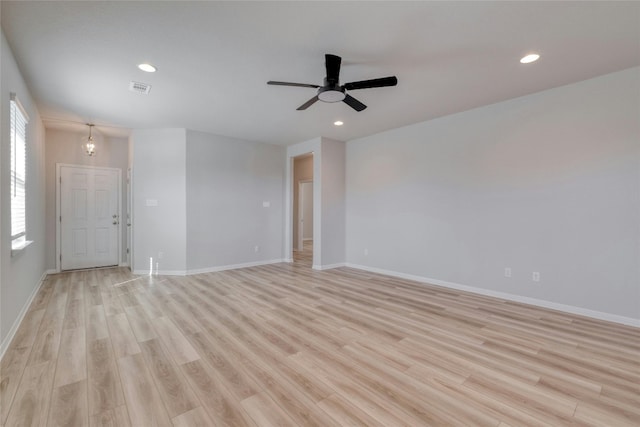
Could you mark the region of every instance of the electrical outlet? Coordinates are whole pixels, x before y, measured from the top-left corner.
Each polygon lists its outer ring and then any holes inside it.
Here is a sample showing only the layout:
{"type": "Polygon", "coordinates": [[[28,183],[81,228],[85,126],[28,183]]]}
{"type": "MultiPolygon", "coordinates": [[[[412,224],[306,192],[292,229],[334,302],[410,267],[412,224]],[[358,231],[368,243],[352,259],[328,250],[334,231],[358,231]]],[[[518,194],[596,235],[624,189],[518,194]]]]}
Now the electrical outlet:
{"type": "Polygon", "coordinates": [[[532,275],[532,280],[535,282],[540,282],[540,272],[533,272],[532,275]]]}
{"type": "Polygon", "coordinates": [[[504,272],[504,277],[510,278],[511,276],[512,278],[512,271],[510,267],[505,267],[504,272]]]}
{"type": "Polygon", "coordinates": [[[367,256],[368,256],[368,248],[365,248],[364,251],[364,255],[367,256]]]}
{"type": "Polygon", "coordinates": [[[257,244],[254,248],[254,251],[255,253],[259,252],[259,247],[257,244]]]}

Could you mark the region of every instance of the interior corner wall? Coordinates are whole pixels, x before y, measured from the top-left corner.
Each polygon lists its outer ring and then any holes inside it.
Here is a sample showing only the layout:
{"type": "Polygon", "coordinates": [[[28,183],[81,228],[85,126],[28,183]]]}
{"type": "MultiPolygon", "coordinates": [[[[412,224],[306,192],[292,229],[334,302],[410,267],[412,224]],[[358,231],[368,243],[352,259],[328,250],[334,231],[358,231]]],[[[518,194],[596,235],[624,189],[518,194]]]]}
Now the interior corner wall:
{"type": "Polygon", "coordinates": [[[46,272],[45,261],[45,221],[44,126],[3,32],[0,43],[0,207],[0,356],[4,353],[19,323],[26,311],[46,272]],[[10,96],[12,92],[16,94],[28,114],[26,161],[27,179],[26,209],[27,239],[33,241],[31,245],[12,256],[11,246],[10,193],[10,96]]]}
{"type": "Polygon", "coordinates": [[[284,147],[247,141],[201,132],[187,131],[186,157],[187,165],[187,268],[189,272],[208,271],[236,266],[259,264],[282,260],[283,213],[284,147]]]}
{"type": "Polygon", "coordinates": [[[156,273],[163,274],[186,274],[187,267],[186,258],[187,249],[186,226],[187,211],[186,200],[186,129],[154,129],[152,130],[133,130],[130,139],[133,151],[132,172],[132,196],[133,251],[132,268],[135,273],[142,274],[156,273]]]}
{"type": "Polygon", "coordinates": [[[347,263],[369,269],[420,278],[437,283],[466,286],[484,293],[510,295],[520,299],[546,302],[607,318],[640,323],[640,120],[640,68],[635,68],[351,141],[347,145],[347,263]],[[532,281],[532,272],[540,272],[540,282],[532,281]],[[505,277],[505,267],[511,268],[512,277],[505,277]]]}
{"type": "Polygon", "coordinates": [[[86,166],[116,168],[121,169],[121,193],[120,208],[122,221],[121,232],[122,250],[120,262],[124,263],[127,259],[126,251],[127,243],[126,217],[127,189],[127,174],[129,151],[127,138],[110,138],[102,137],[94,128],[94,136],[98,133],[98,139],[97,152],[95,156],[87,156],[81,148],[81,141],[87,137],[88,133],[54,129],[47,129],[45,133],[46,195],[46,254],[47,270],[54,270],[56,266],[56,199],[56,163],[86,166]]]}

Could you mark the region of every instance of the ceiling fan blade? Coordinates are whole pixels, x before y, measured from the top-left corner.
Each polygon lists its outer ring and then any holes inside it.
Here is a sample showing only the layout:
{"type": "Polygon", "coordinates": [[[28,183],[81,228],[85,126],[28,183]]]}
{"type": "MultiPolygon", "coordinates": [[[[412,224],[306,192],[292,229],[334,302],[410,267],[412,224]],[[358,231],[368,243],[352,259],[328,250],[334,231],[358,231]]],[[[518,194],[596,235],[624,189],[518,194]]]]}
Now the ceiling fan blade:
{"type": "Polygon", "coordinates": [[[305,110],[319,100],[318,96],[316,94],[316,96],[312,98],[297,108],[298,111],[303,110],[305,110]]]}
{"type": "Polygon", "coordinates": [[[314,88],[316,89],[320,87],[319,85],[308,84],[298,83],[287,82],[273,81],[268,81],[267,84],[272,85],[288,86],[299,87],[305,87],[314,88]]]}
{"type": "Polygon", "coordinates": [[[345,89],[350,90],[361,89],[382,87],[393,86],[397,85],[397,79],[394,75],[389,77],[382,78],[346,83],[344,86],[345,89]]]}
{"type": "Polygon", "coordinates": [[[331,84],[339,84],[339,78],[341,62],[341,57],[334,55],[330,54],[326,54],[325,57],[326,61],[325,61],[327,76],[327,82],[331,84]]]}
{"type": "Polygon", "coordinates": [[[359,112],[367,108],[367,106],[351,96],[347,94],[346,95],[343,101],[344,102],[355,110],[359,112]]]}

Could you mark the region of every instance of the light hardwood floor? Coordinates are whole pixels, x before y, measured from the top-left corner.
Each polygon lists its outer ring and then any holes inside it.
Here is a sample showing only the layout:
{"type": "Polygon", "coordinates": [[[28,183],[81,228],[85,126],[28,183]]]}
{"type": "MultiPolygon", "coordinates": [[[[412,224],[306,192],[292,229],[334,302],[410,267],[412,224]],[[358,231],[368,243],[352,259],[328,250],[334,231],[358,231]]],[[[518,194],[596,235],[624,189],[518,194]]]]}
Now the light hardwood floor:
{"type": "Polygon", "coordinates": [[[66,273],[48,276],[1,363],[1,422],[6,425],[215,426],[424,426],[428,425],[493,426],[551,425],[640,426],[640,330],[510,302],[343,268],[320,272],[311,270],[304,260],[300,263],[273,265],[185,277],[138,277],[121,268],[66,273]]]}

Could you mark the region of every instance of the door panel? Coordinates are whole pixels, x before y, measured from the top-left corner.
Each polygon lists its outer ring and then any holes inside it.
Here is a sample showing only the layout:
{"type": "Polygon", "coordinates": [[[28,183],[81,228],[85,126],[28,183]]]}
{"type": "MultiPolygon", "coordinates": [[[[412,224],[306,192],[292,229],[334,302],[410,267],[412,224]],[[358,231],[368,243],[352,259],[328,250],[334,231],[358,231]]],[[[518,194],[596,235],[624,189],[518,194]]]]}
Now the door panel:
{"type": "Polygon", "coordinates": [[[60,166],[60,206],[61,218],[60,237],[61,269],[65,270],[118,265],[119,211],[119,171],[86,167],[60,166]]]}
{"type": "Polygon", "coordinates": [[[87,220],[87,193],[86,189],[76,189],[72,189],[73,199],[73,216],[75,220],[87,220]]]}
{"type": "Polygon", "coordinates": [[[97,255],[103,255],[109,252],[109,228],[98,228],[95,232],[95,251],[97,255]]]}
{"type": "Polygon", "coordinates": [[[78,257],[79,256],[87,256],[87,236],[86,229],[72,229],[73,235],[73,245],[72,247],[74,256],[78,257]]]}

